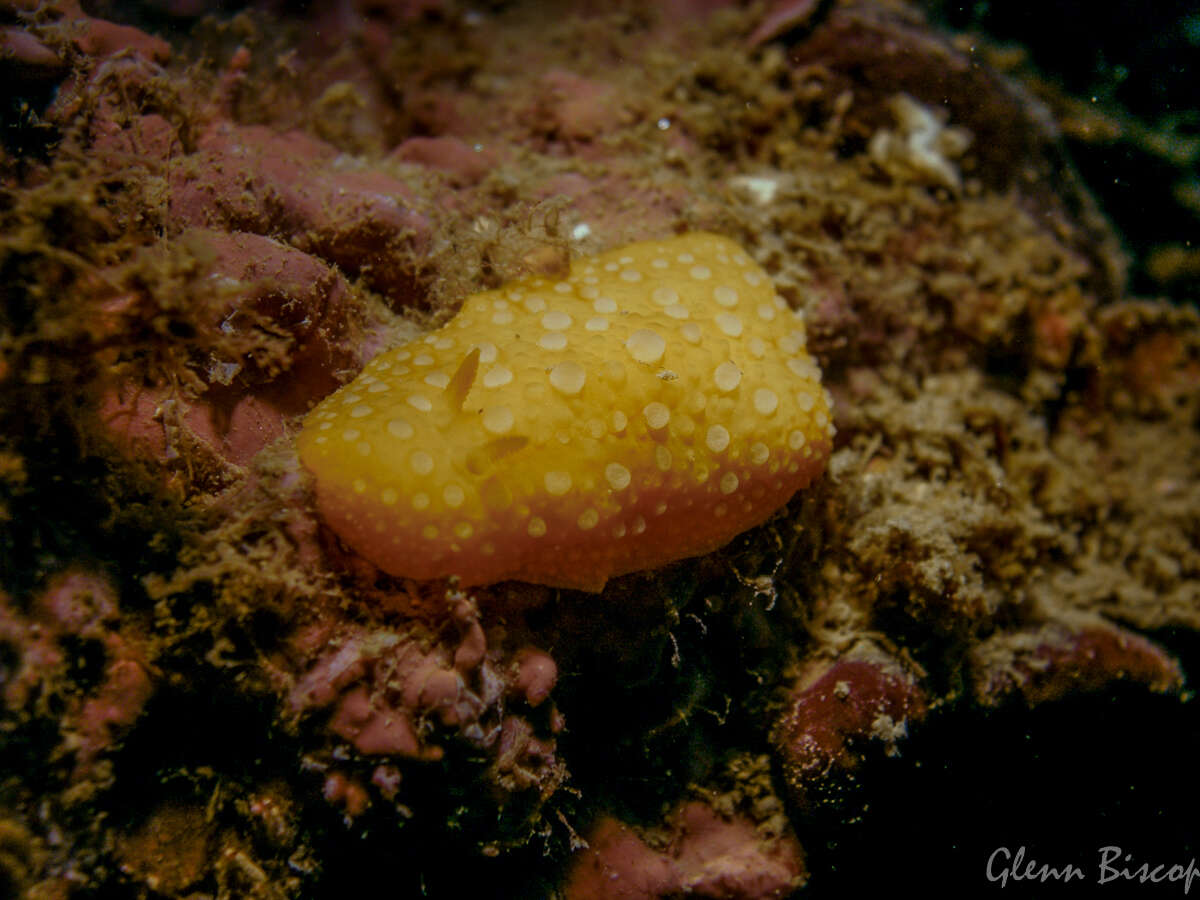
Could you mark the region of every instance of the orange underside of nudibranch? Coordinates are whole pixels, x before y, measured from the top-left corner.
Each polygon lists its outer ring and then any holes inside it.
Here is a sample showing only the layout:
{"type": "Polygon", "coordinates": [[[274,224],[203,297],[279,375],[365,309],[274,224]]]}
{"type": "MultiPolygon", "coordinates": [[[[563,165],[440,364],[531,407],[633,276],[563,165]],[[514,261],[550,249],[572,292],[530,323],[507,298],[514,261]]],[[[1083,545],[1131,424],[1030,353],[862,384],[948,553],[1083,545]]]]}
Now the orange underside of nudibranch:
{"type": "Polygon", "coordinates": [[[665,240],[644,242],[573,262],[569,276],[559,281],[533,277],[468,298],[459,314],[440,330],[374,358],[356,379],[310,412],[298,439],[300,459],[314,477],[319,511],[344,542],[391,574],[419,579],[458,576],[464,586],[512,579],[598,591],[610,577],[709,552],[767,517],[822,471],[831,443],[830,401],[806,348],[803,322],[777,297],[769,279],[735,243],[712,234],[690,234],[665,240]]]}

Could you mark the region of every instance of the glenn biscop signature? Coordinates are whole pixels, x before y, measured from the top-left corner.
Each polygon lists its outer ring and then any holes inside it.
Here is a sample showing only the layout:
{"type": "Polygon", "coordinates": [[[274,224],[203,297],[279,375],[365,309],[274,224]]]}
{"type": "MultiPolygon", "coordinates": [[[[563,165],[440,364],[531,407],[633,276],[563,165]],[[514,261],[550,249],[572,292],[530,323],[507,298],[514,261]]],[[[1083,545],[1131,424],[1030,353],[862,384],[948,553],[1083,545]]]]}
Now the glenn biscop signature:
{"type": "MultiPolygon", "coordinates": [[[[1184,895],[1188,895],[1194,879],[1200,874],[1194,856],[1185,862],[1141,862],[1118,846],[1112,845],[1099,848],[1092,879],[1099,886],[1120,883],[1158,884],[1179,884],[1184,895]]],[[[1035,859],[1026,857],[1026,848],[1020,845],[1014,852],[1003,846],[995,849],[988,858],[985,872],[987,880],[1006,888],[1010,882],[1085,882],[1089,880],[1089,869],[1072,863],[1054,864],[1040,862],[1035,859]]]]}

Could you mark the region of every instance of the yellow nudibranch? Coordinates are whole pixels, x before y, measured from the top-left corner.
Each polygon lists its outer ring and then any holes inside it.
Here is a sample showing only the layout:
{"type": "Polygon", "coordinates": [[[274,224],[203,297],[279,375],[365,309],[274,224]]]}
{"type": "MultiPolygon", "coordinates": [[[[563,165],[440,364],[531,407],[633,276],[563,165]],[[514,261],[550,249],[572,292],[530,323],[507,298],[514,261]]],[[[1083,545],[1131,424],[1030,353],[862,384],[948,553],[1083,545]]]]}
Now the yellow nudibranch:
{"type": "Polygon", "coordinates": [[[466,586],[513,579],[598,592],[610,577],[709,552],[766,518],[821,472],[831,448],[830,400],[807,349],[802,319],[778,298],[768,277],[735,242],[713,234],[695,233],[636,244],[575,261],[562,281],[533,276],[468,298],[459,313],[440,330],[373,358],[355,380],[325,400],[307,416],[298,438],[300,460],[314,476],[319,513],[349,546],[390,574],[421,579],[455,576],[466,586]]]}

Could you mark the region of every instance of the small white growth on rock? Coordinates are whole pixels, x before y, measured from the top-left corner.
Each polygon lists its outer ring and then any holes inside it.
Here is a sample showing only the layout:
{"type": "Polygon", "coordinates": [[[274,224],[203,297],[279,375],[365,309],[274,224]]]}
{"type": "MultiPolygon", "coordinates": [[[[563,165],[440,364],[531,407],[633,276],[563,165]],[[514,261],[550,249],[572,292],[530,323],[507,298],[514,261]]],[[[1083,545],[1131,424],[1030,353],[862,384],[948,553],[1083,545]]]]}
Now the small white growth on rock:
{"type": "Polygon", "coordinates": [[[775,177],[759,175],[736,175],[728,179],[728,183],[731,188],[746,199],[760,206],[767,206],[773,202],[780,186],[780,180],[775,177]]]}
{"type": "Polygon", "coordinates": [[[961,191],[961,177],[957,167],[952,161],[962,156],[970,145],[973,136],[964,128],[947,126],[942,115],[905,94],[896,94],[889,103],[898,127],[898,133],[883,128],[873,135],[868,148],[872,160],[894,178],[907,178],[942,186],[956,192],[961,191]]]}

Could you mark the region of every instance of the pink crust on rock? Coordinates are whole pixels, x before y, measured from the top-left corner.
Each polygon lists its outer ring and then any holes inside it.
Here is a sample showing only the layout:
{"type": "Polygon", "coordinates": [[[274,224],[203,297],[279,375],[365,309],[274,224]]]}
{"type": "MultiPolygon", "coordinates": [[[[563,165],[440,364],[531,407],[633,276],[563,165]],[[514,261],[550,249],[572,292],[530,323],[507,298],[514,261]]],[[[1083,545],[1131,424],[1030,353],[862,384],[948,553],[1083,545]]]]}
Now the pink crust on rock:
{"type": "Polygon", "coordinates": [[[391,158],[403,162],[414,163],[443,172],[456,184],[470,185],[482,180],[497,163],[497,154],[481,146],[477,148],[455,137],[418,137],[407,138],[392,151],[391,158]]]}
{"type": "Polygon", "coordinates": [[[804,26],[819,6],[818,0],[776,0],[767,9],[760,22],[747,40],[751,46],[756,46],[776,38],[790,30],[804,26]]]}
{"type": "Polygon", "coordinates": [[[751,821],[740,817],[726,819],[702,802],[684,803],[671,814],[671,838],[663,850],[652,849],[633,830],[612,816],[604,816],[594,824],[587,836],[588,848],[576,855],[569,868],[563,892],[567,900],[654,900],[685,895],[733,900],[764,900],[789,896],[806,878],[802,848],[792,835],[765,838],[751,821]]]}
{"type": "Polygon", "coordinates": [[[517,673],[513,683],[514,690],[524,696],[530,705],[536,707],[547,698],[557,679],[557,667],[553,659],[543,651],[528,647],[518,652],[516,656],[517,673]]]}
{"type": "Polygon", "coordinates": [[[1158,645],[1138,635],[1104,622],[1077,628],[1055,623],[1014,633],[1002,633],[973,650],[975,693],[979,703],[993,706],[1016,693],[1030,705],[1059,700],[1073,693],[1103,692],[1122,680],[1140,684],[1156,692],[1179,690],[1184,679],[1177,663],[1158,645]]]}
{"type": "Polygon", "coordinates": [[[135,53],[163,64],[171,57],[171,47],[165,40],[148,34],[136,28],[86,16],[78,4],[69,0],[59,4],[61,10],[80,26],[74,41],[80,51],[90,56],[101,58],[108,57],[121,52],[135,53]]]}
{"type": "Polygon", "coordinates": [[[928,707],[924,690],[899,665],[876,651],[859,658],[817,662],[807,675],[797,680],[790,693],[787,706],[776,724],[773,735],[789,789],[797,805],[805,805],[808,790],[819,786],[832,771],[854,769],[861,759],[854,745],[869,739],[882,741],[889,752],[895,752],[895,742],[906,735],[908,722],[922,719],[928,707]]]}
{"type": "MultiPolygon", "coordinates": [[[[186,401],[165,387],[142,387],[127,383],[107,384],[99,400],[99,418],[104,432],[126,453],[145,456],[165,464],[175,460],[182,445],[201,452],[219,465],[246,466],[263,447],[284,434],[287,418],[305,410],[312,396],[331,392],[338,384],[337,371],[359,364],[356,336],[346,324],[348,287],[339,272],[309,255],[260,235],[192,229],[179,238],[205,266],[208,281],[219,286],[197,327],[204,330],[197,343],[205,358],[191,361],[206,383],[203,394],[186,401]],[[250,347],[248,352],[236,353],[232,348],[250,347]]],[[[145,307],[146,300],[133,290],[106,302],[104,324],[119,330],[121,320],[138,316],[145,307]]]]}
{"type": "Polygon", "coordinates": [[[423,253],[429,240],[429,221],[413,208],[413,191],[403,182],[377,171],[341,171],[334,166],[339,155],[335,148],[302,132],[278,133],[262,126],[243,126],[219,121],[201,136],[190,164],[172,168],[170,210],[171,221],[182,227],[217,227],[281,236],[297,248],[317,254],[353,273],[363,272],[373,287],[401,302],[414,294],[415,286],[408,267],[394,263],[407,253],[423,253]]]}
{"type": "Polygon", "coordinates": [[[369,797],[366,790],[357,779],[351,778],[340,772],[333,772],[326,777],[323,788],[323,795],[328,802],[342,808],[349,819],[353,819],[365,812],[370,803],[369,797]]]}
{"type": "MultiPolygon", "coordinates": [[[[564,724],[549,698],[558,669],[547,653],[527,645],[508,655],[488,642],[473,596],[453,592],[446,595],[426,628],[414,617],[402,631],[344,625],[334,618],[316,622],[292,634],[290,654],[300,664],[319,652],[318,661],[292,684],[288,704],[297,716],[319,710],[330,710],[326,726],[331,734],[363,756],[433,761],[443,758],[446,741],[458,741],[492,758],[491,776],[511,793],[533,788],[549,793],[566,774],[556,755],[556,734],[564,724]],[[542,703],[548,706],[547,725],[537,729],[523,716],[542,703]]],[[[385,767],[375,770],[380,791],[395,794],[399,785],[399,772],[385,767]]],[[[403,607],[406,601],[384,599],[380,605],[403,607]]],[[[349,798],[336,795],[351,817],[349,798]]],[[[414,610],[422,605],[419,597],[406,600],[414,610]]]]}
{"type": "Polygon", "coordinates": [[[375,708],[365,687],[357,687],[342,697],[329,724],[330,729],[350,742],[364,755],[397,755],[421,759],[441,759],[441,748],[422,748],[410,719],[403,710],[385,705],[375,708]]]}
{"type": "Polygon", "coordinates": [[[0,646],[7,645],[17,661],[4,683],[0,700],[9,713],[29,712],[39,698],[59,694],[63,697],[61,732],[75,736],[68,743],[75,754],[74,778],[86,777],[95,761],[125,734],[141,714],[155,688],[141,647],[119,632],[119,613],[116,592],[105,576],[81,570],[69,570],[51,578],[32,603],[28,614],[22,614],[7,596],[0,594],[0,646]],[[95,641],[104,649],[102,676],[94,689],[83,695],[63,689],[59,682],[72,683],[68,673],[71,655],[67,638],[95,641]]]}

